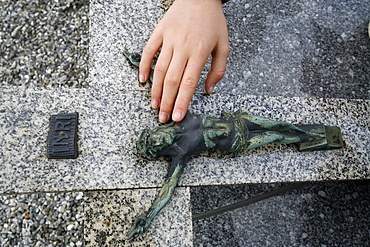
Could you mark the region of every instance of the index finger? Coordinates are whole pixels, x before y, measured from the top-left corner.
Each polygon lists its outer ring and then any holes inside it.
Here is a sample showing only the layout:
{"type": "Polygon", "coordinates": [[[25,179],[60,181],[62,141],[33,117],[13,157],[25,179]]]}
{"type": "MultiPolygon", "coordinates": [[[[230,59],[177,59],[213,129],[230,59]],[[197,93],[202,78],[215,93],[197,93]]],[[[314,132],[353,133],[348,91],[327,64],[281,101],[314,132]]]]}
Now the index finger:
{"type": "Polygon", "coordinates": [[[154,31],[143,50],[140,63],[139,70],[139,79],[140,83],[143,83],[147,81],[149,77],[150,71],[154,56],[159,50],[162,45],[163,39],[162,41],[162,36],[161,36],[154,31]]]}

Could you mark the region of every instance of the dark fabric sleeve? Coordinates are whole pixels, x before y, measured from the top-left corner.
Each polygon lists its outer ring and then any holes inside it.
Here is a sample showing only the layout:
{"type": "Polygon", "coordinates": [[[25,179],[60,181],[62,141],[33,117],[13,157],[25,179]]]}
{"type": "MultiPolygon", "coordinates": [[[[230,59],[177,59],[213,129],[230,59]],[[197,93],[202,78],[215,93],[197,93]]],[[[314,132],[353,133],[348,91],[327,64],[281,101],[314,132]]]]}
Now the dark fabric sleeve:
{"type": "Polygon", "coordinates": [[[230,0],[222,0],[222,3],[225,3],[229,1],[230,0]]]}

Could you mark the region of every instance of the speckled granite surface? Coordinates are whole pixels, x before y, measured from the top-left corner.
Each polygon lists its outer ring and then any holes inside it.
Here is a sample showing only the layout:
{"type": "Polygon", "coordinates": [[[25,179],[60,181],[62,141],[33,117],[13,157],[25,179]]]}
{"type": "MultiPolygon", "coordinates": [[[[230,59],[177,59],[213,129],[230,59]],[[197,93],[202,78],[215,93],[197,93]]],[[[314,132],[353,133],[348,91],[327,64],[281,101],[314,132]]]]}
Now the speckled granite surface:
{"type": "MultiPolygon", "coordinates": [[[[7,191],[13,186],[24,191],[39,190],[38,185],[46,190],[65,189],[121,188],[155,186],[161,183],[167,163],[165,161],[147,162],[136,156],[134,142],[143,128],[156,126],[154,113],[144,104],[146,97],[142,94],[111,91],[62,90],[58,92],[49,90],[27,90],[17,95],[11,90],[2,95],[3,104],[0,112],[4,116],[5,124],[3,131],[3,146],[2,171],[16,179],[4,185],[3,189],[7,191]],[[46,148],[44,138],[47,134],[49,112],[54,113],[60,111],[76,111],[80,113],[80,147],[81,157],[74,161],[70,160],[61,161],[47,160],[44,156],[46,148]],[[146,175],[144,183],[137,182],[146,175]]],[[[274,146],[270,152],[266,149],[261,149],[243,156],[227,156],[220,159],[207,155],[194,159],[190,164],[182,180],[182,184],[211,184],[259,181],[277,181],[282,175],[288,180],[355,178],[364,178],[368,176],[368,155],[369,117],[362,112],[368,112],[369,102],[362,100],[330,100],[324,101],[295,98],[283,101],[278,98],[261,98],[254,96],[242,96],[219,97],[216,95],[206,98],[200,96],[193,103],[194,112],[203,111],[215,115],[220,113],[213,110],[216,102],[220,109],[236,110],[235,106],[252,113],[264,112],[265,116],[297,123],[321,122],[341,126],[348,148],[343,151],[335,151],[308,153],[297,153],[291,149],[274,146]],[[224,166],[232,160],[234,167],[224,166]],[[244,170],[239,176],[236,170],[244,170]],[[206,168],[196,164],[207,164],[206,168]],[[349,162],[352,169],[346,169],[349,162]],[[203,168],[210,169],[210,174],[203,168]],[[341,106],[338,110],[337,105],[341,106]]]]}
{"type": "MultiPolygon", "coordinates": [[[[225,76],[215,88],[215,92],[228,94],[241,92],[254,95],[283,96],[346,98],[355,98],[370,99],[370,52],[368,48],[370,44],[367,32],[367,27],[370,17],[370,3],[361,0],[341,1],[324,1],[311,0],[303,2],[294,0],[288,1],[244,0],[242,1],[230,1],[223,6],[229,30],[230,52],[225,76]]],[[[156,24],[164,13],[156,0],[146,1],[144,5],[138,1],[111,0],[113,1],[92,1],[90,11],[91,19],[90,54],[90,75],[93,79],[91,86],[100,88],[108,86],[119,89],[137,89],[137,72],[130,69],[122,55],[122,50],[139,51],[143,48],[156,24]]],[[[202,85],[211,63],[207,63],[206,67],[203,71],[197,92],[204,92],[202,85]]]]}
{"type": "MultiPolygon", "coordinates": [[[[368,213],[370,209],[370,180],[365,181],[351,181],[319,182],[309,183],[300,188],[285,193],[220,215],[194,222],[194,246],[234,246],[238,247],[251,246],[368,246],[370,242],[369,228],[370,220],[368,213]]],[[[198,187],[191,188],[191,200],[194,214],[234,203],[244,199],[248,199],[281,186],[280,184],[251,184],[245,185],[198,187]]]]}
{"type": "Polygon", "coordinates": [[[229,30],[230,50],[228,65],[225,77],[215,89],[219,92],[244,92],[250,94],[260,94],[274,96],[297,96],[341,98],[370,98],[370,42],[367,32],[367,26],[370,19],[370,5],[368,1],[356,0],[323,1],[311,0],[302,2],[297,0],[281,1],[255,0],[244,0],[240,1],[231,1],[224,5],[224,10],[229,30]]]}
{"type": "MultiPolygon", "coordinates": [[[[142,129],[157,126],[155,113],[148,107],[146,94],[138,92],[127,92],[105,89],[90,89],[62,90],[3,88],[1,92],[0,113],[2,123],[0,128],[1,152],[0,160],[1,174],[0,188],[2,192],[58,191],[69,190],[133,188],[143,188],[161,185],[167,172],[168,162],[164,160],[150,161],[144,160],[136,154],[135,143],[142,129]],[[80,156],[75,160],[47,160],[46,155],[46,141],[50,114],[64,111],[69,112],[80,112],[79,134],[79,143],[80,156]]],[[[216,153],[202,155],[191,160],[180,181],[180,185],[205,185],[261,182],[339,179],[358,179],[369,178],[369,149],[370,145],[369,116],[370,100],[350,100],[330,99],[324,100],[297,98],[285,98],[233,95],[226,96],[216,94],[209,97],[195,96],[191,108],[193,112],[201,112],[215,116],[220,115],[220,109],[231,111],[241,109],[247,112],[293,123],[322,123],[328,125],[337,125],[342,129],[347,148],[343,150],[298,153],[293,147],[273,145],[244,154],[232,155],[216,153]]]]}
{"type": "Polygon", "coordinates": [[[148,209],[155,196],[159,191],[155,189],[148,189],[130,190],[112,191],[90,192],[85,193],[85,210],[84,208],[85,220],[84,230],[85,236],[85,246],[193,246],[193,235],[191,225],[192,225],[190,209],[190,192],[189,188],[178,188],[175,193],[170,203],[159,213],[146,233],[132,240],[128,240],[126,236],[134,219],[148,209]]]}
{"type": "Polygon", "coordinates": [[[2,88],[1,93],[1,104],[0,108],[1,120],[1,154],[0,162],[1,178],[1,192],[54,191],[107,188],[118,188],[125,183],[127,188],[139,186],[141,178],[147,177],[143,186],[151,186],[161,183],[162,179],[160,174],[165,172],[166,166],[157,161],[146,164],[135,153],[135,141],[142,127],[137,127],[137,123],[155,126],[154,114],[145,103],[145,95],[140,93],[127,93],[109,90],[69,90],[22,89],[18,88],[2,88]],[[50,115],[60,112],[76,112],[80,113],[79,128],[79,146],[80,156],[75,160],[47,160],[46,155],[46,144],[49,120],[50,115]],[[137,169],[141,166],[145,166],[145,169],[137,169]],[[147,173],[142,173],[148,168],[147,173]],[[148,183],[151,178],[155,179],[148,183]],[[110,186],[117,182],[113,187],[110,186]]]}
{"type": "Polygon", "coordinates": [[[121,0],[101,1],[93,0],[90,4],[90,58],[89,63],[90,67],[91,87],[100,88],[108,87],[122,90],[139,90],[148,89],[148,86],[140,88],[138,82],[138,72],[131,68],[128,62],[122,52],[123,50],[134,51],[141,51],[149,38],[156,24],[162,17],[164,10],[160,8],[157,0],[141,1],[127,1],[121,0]]]}

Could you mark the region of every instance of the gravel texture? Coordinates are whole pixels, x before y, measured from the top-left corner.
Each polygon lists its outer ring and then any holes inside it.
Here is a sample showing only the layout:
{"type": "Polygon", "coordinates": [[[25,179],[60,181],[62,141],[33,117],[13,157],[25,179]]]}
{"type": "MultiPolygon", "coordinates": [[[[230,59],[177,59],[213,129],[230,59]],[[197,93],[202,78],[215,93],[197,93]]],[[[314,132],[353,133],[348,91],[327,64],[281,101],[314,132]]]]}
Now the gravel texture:
{"type": "Polygon", "coordinates": [[[1,85],[47,86],[58,87],[64,86],[71,87],[83,87],[87,85],[88,68],[89,20],[88,16],[89,6],[89,1],[77,0],[78,1],[68,0],[36,0],[32,1],[26,0],[2,0],[0,3],[0,81],[1,85]]]}
{"type": "Polygon", "coordinates": [[[53,193],[31,194],[4,195],[0,197],[0,246],[4,247],[7,246],[83,246],[83,212],[84,208],[83,201],[83,192],[69,192],[67,193],[53,193]]]}
{"type": "MultiPolygon", "coordinates": [[[[16,0],[0,0],[0,85],[38,87],[88,87],[88,58],[89,36],[89,1],[79,0],[16,0]]],[[[4,195],[0,196],[0,246],[83,246],[83,192],[78,192],[68,193],[52,193],[30,194],[4,195]]]]}

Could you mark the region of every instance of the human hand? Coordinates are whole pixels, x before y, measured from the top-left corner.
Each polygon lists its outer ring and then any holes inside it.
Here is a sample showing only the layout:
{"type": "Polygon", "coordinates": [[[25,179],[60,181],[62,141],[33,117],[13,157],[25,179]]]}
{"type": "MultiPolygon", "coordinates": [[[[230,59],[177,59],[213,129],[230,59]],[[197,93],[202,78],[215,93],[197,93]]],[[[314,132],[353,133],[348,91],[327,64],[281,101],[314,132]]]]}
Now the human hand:
{"type": "Polygon", "coordinates": [[[139,72],[139,81],[144,82],[148,80],[151,64],[156,53],[161,50],[154,71],[151,105],[154,110],[160,108],[159,117],[159,121],[163,123],[168,121],[172,112],[172,118],[175,122],[179,122],[184,118],[200,77],[201,72],[209,56],[212,55],[211,69],[208,74],[205,84],[206,92],[211,94],[217,82],[224,76],[229,48],[228,36],[226,22],[223,12],[221,0],[176,0],[166,13],[155,29],[143,50],[139,72]]]}

